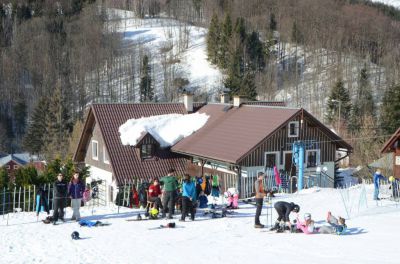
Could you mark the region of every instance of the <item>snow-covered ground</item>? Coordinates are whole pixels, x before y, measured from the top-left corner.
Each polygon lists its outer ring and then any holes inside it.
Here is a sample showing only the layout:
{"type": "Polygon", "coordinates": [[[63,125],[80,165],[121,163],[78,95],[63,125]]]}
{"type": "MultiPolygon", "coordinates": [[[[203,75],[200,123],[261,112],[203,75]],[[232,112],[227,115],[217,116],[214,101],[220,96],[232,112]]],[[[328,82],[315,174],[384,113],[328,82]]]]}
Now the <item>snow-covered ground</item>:
{"type": "Polygon", "coordinates": [[[370,0],[373,2],[377,2],[384,3],[384,4],[393,6],[397,8],[400,8],[400,0],[370,0]]]}
{"type": "MultiPolygon", "coordinates": [[[[358,206],[363,189],[357,186],[345,191],[333,189],[308,189],[299,194],[285,195],[275,198],[273,202],[279,200],[293,201],[301,206],[300,216],[308,211],[319,226],[324,225],[328,209],[335,215],[340,215],[347,218],[348,233],[342,236],[317,234],[311,235],[286,233],[282,234],[266,232],[267,229],[257,229],[253,228],[255,206],[240,203],[240,208],[226,218],[211,219],[199,213],[195,221],[178,222],[179,215],[173,216],[178,228],[149,230],[162,224],[167,224],[168,220],[154,220],[135,222],[124,221],[130,218],[135,218],[139,210],[122,208],[112,207],[94,208],[94,215],[91,214],[91,208],[81,208],[84,219],[95,220],[111,223],[110,226],[89,228],[80,226],[73,222],[53,226],[36,222],[36,216],[31,213],[22,213],[10,215],[9,226],[5,226],[7,218],[0,217],[0,233],[1,263],[175,263],[253,263],[257,262],[276,263],[300,263],[305,261],[309,263],[399,263],[396,246],[400,233],[398,226],[400,219],[400,211],[395,202],[384,200],[377,203],[372,200],[373,187],[369,185],[366,189],[368,198],[366,205],[358,206]],[[83,240],[72,240],[70,234],[74,231],[78,231],[83,240]],[[351,219],[347,216],[344,204],[346,204],[351,219]]],[[[261,221],[266,224],[267,210],[264,205],[261,221]]],[[[71,211],[68,207],[67,217],[71,217],[71,211]]]]}

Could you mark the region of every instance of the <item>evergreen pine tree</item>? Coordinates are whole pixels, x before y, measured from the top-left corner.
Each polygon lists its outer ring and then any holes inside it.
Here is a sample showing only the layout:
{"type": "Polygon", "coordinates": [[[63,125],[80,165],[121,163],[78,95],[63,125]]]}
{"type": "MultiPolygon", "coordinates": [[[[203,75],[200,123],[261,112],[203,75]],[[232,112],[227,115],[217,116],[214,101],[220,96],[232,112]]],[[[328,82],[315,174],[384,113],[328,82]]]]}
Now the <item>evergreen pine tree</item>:
{"type": "Polygon", "coordinates": [[[357,97],[355,101],[351,111],[351,115],[349,125],[349,130],[353,132],[357,132],[364,125],[364,121],[367,117],[371,117],[373,121],[375,117],[375,108],[371,88],[369,84],[368,77],[368,73],[366,67],[361,70],[357,92],[357,97]]]}
{"type": "Polygon", "coordinates": [[[219,24],[218,17],[215,13],[211,20],[207,36],[207,51],[208,57],[213,64],[217,64],[218,62],[219,43],[220,39],[220,28],[219,24]]]}
{"type": "Polygon", "coordinates": [[[49,112],[49,105],[47,97],[42,97],[39,101],[32,115],[30,125],[24,138],[23,142],[23,146],[25,150],[32,154],[40,154],[42,153],[46,135],[46,117],[49,112]]]}
{"type": "Polygon", "coordinates": [[[239,38],[241,43],[245,43],[243,42],[245,41],[247,36],[246,31],[245,22],[243,17],[238,17],[235,24],[235,28],[234,32],[238,35],[239,38]]]}
{"type": "Polygon", "coordinates": [[[238,95],[240,91],[242,76],[243,78],[244,68],[244,64],[241,51],[238,47],[231,55],[230,57],[230,61],[228,65],[227,77],[224,82],[225,87],[230,89],[230,94],[233,95],[238,95]]]}
{"type": "Polygon", "coordinates": [[[248,37],[246,43],[246,47],[249,59],[249,64],[252,70],[258,70],[256,71],[263,69],[265,65],[264,56],[264,48],[262,43],[260,40],[257,32],[253,31],[248,37]]]}
{"type": "Polygon", "coordinates": [[[229,14],[226,14],[222,28],[221,34],[221,39],[218,52],[219,56],[218,63],[219,61],[219,66],[223,68],[226,68],[228,63],[229,57],[229,47],[230,41],[232,34],[232,24],[231,19],[229,14]]]}
{"type": "Polygon", "coordinates": [[[381,108],[381,128],[385,134],[390,135],[394,133],[400,126],[400,84],[396,84],[398,85],[393,85],[388,88],[385,92],[381,108]]]}
{"type": "Polygon", "coordinates": [[[141,73],[140,90],[140,101],[143,102],[148,102],[153,101],[154,97],[154,93],[152,85],[151,74],[151,67],[149,64],[149,59],[147,55],[146,54],[143,58],[141,73]]]}
{"type": "Polygon", "coordinates": [[[63,98],[60,81],[58,82],[49,103],[49,110],[45,120],[46,124],[45,147],[45,157],[49,160],[59,156],[60,157],[65,157],[68,149],[68,139],[69,135],[72,131],[72,126],[71,121],[68,110],[65,105],[63,98]]]}
{"type": "Polygon", "coordinates": [[[294,43],[301,44],[303,43],[304,39],[304,37],[297,24],[296,21],[294,21],[292,27],[292,35],[291,39],[294,43]]]}
{"type": "MultiPolygon", "coordinates": [[[[340,107],[340,123],[344,123],[348,120],[351,108],[351,102],[348,90],[344,86],[343,80],[338,80],[335,85],[332,89],[328,99],[327,106],[327,112],[326,117],[329,123],[339,122],[339,109],[340,107]]],[[[341,124],[338,125],[341,126],[341,124]]]]}
{"type": "Polygon", "coordinates": [[[240,95],[242,95],[246,97],[250,100],[254,101],[255,100],[257,95],[255,83],[255,78],[254,74],[249,71],[248,70],[245,74],[243,79],[242,80],[240,90],[240,95]]]}
{"type": "Polygon", "coordinates": [[[277,24],[274,13],[271,13],[270,19],[269,26],[270,31],[272,32],[277,30],[277,24]]]}
{"type": "Polygon", "coordinates": [[[4,187],[5,188],[7,189],[9,186],[10,185],[9,178],[7,171],[5,168],[6,167],[2,167],[1,169],[0,167],[0,191],[2,191],[4,187]]]}

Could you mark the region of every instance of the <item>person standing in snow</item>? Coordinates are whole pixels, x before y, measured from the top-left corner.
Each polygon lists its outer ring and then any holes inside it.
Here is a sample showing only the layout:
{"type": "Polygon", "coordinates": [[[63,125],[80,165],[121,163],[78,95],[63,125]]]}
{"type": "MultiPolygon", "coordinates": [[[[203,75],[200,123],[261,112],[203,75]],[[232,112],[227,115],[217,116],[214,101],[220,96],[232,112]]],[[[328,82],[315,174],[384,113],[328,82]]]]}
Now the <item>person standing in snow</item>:
{"type": "Polygon", "coordinates": [[[67,191],[68,187],[66,182],[63,179],[63,175],[64,174],[60,173],[57,176],[57,180],[55,181],[53,185],[54,199],[53,204],[54,202],[53,223],[55,225],[59,218],[60,219],[64,222],[64,210],[66,202],[67,195],[67,191]]]}
{"type": "Polygon", "coordinates": [[[71,180],[68,190],[68,194],[71,199],[71,206],[73,210],[73,214],[71,220],[74,220],[79,221],[80,219],[80,214],[79,210],[81,205],[81,202],[85,188],[84,184],[82,182],[79,178],[79,172],[75,171],[71,180]]]}
{"type": "Polygon", "coordinates": [[[261,224],[259,219],[261,214],[263,204],[263,200],[266,195],[265,191],[263,187],[263,180],[264,174],[263,172],[259,172],[258,174],[258,178],[255,182],[254,187],[255,185],[255,199],[256,205],[255,224],[255,228],[264,228],[264,225],[261,224]]]}
{"type": "Polygon", "coordinates": [[[160,196],[161,196],[161,191],[158,179],[154,179],[152,185],[150,185],[148,193],[149,195],[148,199],[150,200],[148,201],[154,202],[155,207],[158,211],[160,208],[163,209],[160,196]]]}
{"type": "Polygon", "coordinates": [[[43,206],[43,208],[47,214],[47,215],[51,214],[49,212],[49,208],[47,198],[47,192],[42,188],[44,187],[40,186],[38,191],[37,194],[37,203],[36,208],[37,216],[39,216],[39,214],[42,208],[43,206]]]}
{"type": "Polygon", "coordinates": [[[160,179],[160,182],[163,183],[164,194],[163,195],[163,206],[162,217],[165,218],[166,216],[166,210],[168,207],[168,218],[170,219],[174,218],[172,216],[175,204],[176,195],[177,195],[178,182],[174,175],[175,170],[173,169],[169,169],[168,174],[168,175],[160,179]]]}
{"type": "Polygon", "coordinates": [[[184,180],[182,187],[182,215],[180,221],[185,221],[185,218],[189,210],[192,222],[195,218],[195,210],[196,194],[196,190],[194,182],[191,179],[190,175],[186,174],[185,173],[184,180]]]}
{"type": "Polygon", "coordinates": [[[299,205],[293,203],[283,202],[285,201],[280,201],[275,203],[274,207],[276,211],[278,214],[278,218],[276,221],[275,226],[270,229],[271,231],[274,230],[280,230],[280,224],[282,220],[287,226],[289,230],[291,230],[292,224],[291,224],[289,216],[291,212],[299,213],[300,209],[299,205]]]}
{"type": "Polygon", "coordinates": [[[377,169],[373,176],[374,186],[374,195],[373,199],[376,200],[380,200],[379,195],[379,190],[380,182],[378,181],[386,179],[381,173],[381,170],[379,169],[377,169]]]}

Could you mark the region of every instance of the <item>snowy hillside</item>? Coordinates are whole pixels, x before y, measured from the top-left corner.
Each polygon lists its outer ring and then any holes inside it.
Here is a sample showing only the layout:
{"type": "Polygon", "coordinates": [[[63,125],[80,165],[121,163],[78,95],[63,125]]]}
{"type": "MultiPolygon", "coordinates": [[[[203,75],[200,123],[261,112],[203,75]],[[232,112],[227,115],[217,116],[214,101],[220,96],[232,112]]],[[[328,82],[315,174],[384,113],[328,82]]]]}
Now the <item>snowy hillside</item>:
{"type": "Polygon", "coordinates": [[[177,90],[178,82],[189,88],[197,94],[206,94],[211,95],[221,88],[222,80],[222,72],[207,61],[206,46],[206,39],[207,29],[190,25],[188,23],[166,18],[146,18],[142,19],[135,16],[134,12],[116,9],[107,9],[109,20],[108,27],[112,31],[122,35],[123,41],[122,53],[125,53],[124,57],[116,58],[112,65],[105,65],[100,69],[102,78],[101,84],[103,92],[99,93],[121,101],[139,101],[139,88],[143,55],[148,55],[151,68],[151,76],[156,98],[163,101],[178,101],[177,90]]]}
{"type": "Polygon", "coordinates": [[[400,8],[400,0],[370,0],[373,2],[378,2],[393,6],[397,8],[400,8]]]}
{"type": "MultiPolygon", "coordinates": [[[[298,234],[280,234],[268,232],[264,229],[253,228],[255,206],[240,203],[240,208],[226,218],[211,219],[199,212],[195,221],[178,222],[179,215],[173,216],[178,228],[148,230],[163,224],[169,223],[165,220],[153,220],[127,223],[126,219],[135,218],[139,210],[121,209],[119,213],[117,207],[94,208],[94,216],[91,215],[91,208],[82,208],[84,219],[95,220],[111,223],[110,226],[87,228],[71,222],[54,226],[36,222],[36,215],[29,213],[10,215],[9,226],[6,226],[7,216],[0,218],[0,222],[2,263],[178,263],[253,263],[257,262],[278,263],[335,263],[363,263],[399,263],[395,244],[400,234],[398,227],[400,219],[400,210],[393,201],[383,200],[377,203],[372,200],[372,186],[367,186],[367,204],[358,204],[363,192],[359,185],[344,192],[336,189],[308,189],[299,194],[281,196],[272,201],[283,200],[297,202],[301,206],[300,216],[309,211],[318,226],[326,225],[325,219],[328,209],[334,214],[347,218],[348,231],[346,235],[298,234]],[[72,240],[70,234],[76,230],[81,234],[82,240],[72,240]]],[[[267,211],[265,204],[260,222],[266,223],[267,211]]],[[[71,211],[68,207],[67,217],[71,217],[71,211]]]]}

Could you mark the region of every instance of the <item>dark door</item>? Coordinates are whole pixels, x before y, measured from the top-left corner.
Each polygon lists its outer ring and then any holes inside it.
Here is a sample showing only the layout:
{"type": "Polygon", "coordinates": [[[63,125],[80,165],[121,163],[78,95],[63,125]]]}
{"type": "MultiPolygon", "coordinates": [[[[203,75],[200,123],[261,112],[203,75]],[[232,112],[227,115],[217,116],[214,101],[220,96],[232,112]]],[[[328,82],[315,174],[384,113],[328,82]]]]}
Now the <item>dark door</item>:
{"type": "Polygon", "coordinates": [[[291,176],[295,176],[296,174],[296,168],[293,163],[293,167],[292,165],[292,154],[291,152],[287,152],[286,154],[285,152],[285,171],[291,176]]]}

